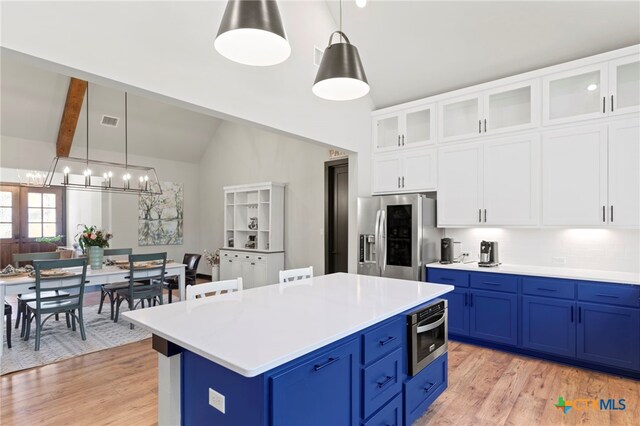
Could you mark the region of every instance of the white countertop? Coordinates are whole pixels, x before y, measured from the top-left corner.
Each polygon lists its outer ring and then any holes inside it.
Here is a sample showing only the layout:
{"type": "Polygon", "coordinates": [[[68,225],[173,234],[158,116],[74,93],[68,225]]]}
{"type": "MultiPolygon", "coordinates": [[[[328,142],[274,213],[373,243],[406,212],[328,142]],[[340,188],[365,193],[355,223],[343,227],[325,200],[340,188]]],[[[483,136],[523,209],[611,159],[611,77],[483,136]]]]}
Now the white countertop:
{"type": "Polygon", "coordinates": [[[145,327],[157,335],[246,377],[256,376],[437,297],[453,290],[454,286],[340,273],[284,284],[270,285],[240,292],[181,302],[123,313],[125,317],[137,325],[145,327]]]}
{"type": "Polygon", "coordinates": [[[558,278],[627,284],[636,285],[640,285],[640,274],[636,273],[612,271],[551,267],[507,264],[502,264],[496,267],[479,267],[476,261],[471,263],[459,263],[447,264],[433,263],[425,265],[430,268],[438,268],[479,272],[498,273],[558,278]]]}

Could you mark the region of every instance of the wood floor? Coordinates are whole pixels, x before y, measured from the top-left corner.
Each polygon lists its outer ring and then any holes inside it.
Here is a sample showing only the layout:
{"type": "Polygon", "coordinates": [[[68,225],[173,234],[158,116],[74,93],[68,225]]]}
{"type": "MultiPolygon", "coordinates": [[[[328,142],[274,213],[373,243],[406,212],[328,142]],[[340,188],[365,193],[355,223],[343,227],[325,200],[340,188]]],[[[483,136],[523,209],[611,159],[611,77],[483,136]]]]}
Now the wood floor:
{"type": "MultiPolygon", "coordinates": [[[[415,425],[595,425],[640,425],[640,382],[579,369],[450,341],[449,354],[449,388],[415,425]],[[553,406],[559,395],[569,400],[576,398],[625,398],[627,405],[626,411],[571,411],[565,414],[553,406]]],[[[148,340],[91,354],[54,364],[0,377],[0,425],[14,425],[151,425],[157,423],[157,356],[148,340]]]]}

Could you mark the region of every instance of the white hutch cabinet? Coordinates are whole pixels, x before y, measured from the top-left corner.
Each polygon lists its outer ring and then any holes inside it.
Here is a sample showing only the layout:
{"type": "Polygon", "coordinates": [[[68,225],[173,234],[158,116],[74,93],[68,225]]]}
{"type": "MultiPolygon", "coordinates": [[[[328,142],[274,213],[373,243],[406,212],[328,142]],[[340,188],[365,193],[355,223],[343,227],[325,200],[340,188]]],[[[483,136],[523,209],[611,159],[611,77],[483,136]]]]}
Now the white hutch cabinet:
{"type": "Polygon", "coordinates": [[[224,221],[225,237],[224,246],[221,250],[220,279],[224,280],[242,277],[244,289],[278,283],[278,272],[284,269],[284,201],[286,184],[282,183],[265,182],[265,183],[224,187],[224,202],[225,208],[224,221]]]}

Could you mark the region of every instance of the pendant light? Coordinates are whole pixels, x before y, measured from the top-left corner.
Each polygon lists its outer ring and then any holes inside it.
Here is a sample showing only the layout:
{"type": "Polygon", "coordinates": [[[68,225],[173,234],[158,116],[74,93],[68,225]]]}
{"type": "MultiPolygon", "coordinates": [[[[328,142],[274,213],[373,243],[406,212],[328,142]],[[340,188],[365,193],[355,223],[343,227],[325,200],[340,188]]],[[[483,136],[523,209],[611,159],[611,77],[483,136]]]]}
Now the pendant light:
{"type": "Polygon", "coordinates": [[[312,90],[315,95],[323,99],[339,101],[356,99],[366,95],[370,89],[357,48],[353,45],[342,31],[342,0],[340,0],[340,30],[332,33],[327,47],[324,52],[322,59],[312,90]],[[333,37],[337,33],[340,37],[340,42],[332,44],[333,37]]]}
{"type": "Polygon", "coordinates": [[[276,0],[228,0],[227,4],[214,45],[216,50],[223,56],[231,60],[242,64],[256,66],[269,66],[283,62],[290,56],[291,48],[288,42],[276,0]]]}

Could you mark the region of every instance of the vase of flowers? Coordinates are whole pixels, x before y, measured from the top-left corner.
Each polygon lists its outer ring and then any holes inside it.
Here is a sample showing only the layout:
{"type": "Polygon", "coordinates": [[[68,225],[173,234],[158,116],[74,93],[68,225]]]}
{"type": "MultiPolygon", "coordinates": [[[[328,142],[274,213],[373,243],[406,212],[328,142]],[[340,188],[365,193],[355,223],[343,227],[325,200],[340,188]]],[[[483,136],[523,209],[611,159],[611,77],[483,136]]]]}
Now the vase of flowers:
{"type": "Polygon", "coordinates": [[[212,253],[204,249],[204,255],[206,260],[212,268],[212,281],[219,281],[220,273],[220,253],[219,249],[212,253]]]}
{"type": "Polygon", "coordinates": [[[85,225],[80,225],[84,228],[76,237],[79,245],[85,255],[88,255],[91,269],[102,269],[104,253],[104,248],[109,248],[109,241],[113,236],[112,234],[99,229],[95,226],[88,227],[85,225]]]}

